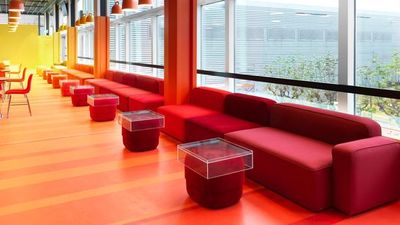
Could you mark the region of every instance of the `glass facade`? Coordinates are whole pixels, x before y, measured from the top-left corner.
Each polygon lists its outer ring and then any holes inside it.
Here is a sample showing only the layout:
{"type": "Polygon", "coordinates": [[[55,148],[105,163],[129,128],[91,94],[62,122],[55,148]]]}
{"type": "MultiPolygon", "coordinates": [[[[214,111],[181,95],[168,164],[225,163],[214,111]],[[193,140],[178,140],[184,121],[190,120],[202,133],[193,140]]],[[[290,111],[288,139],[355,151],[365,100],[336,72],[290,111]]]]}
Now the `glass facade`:
{"type": "MultiPolygon", "coordinates": [[[[133,65],[129,63],[157,64],[162,66],[164,62],[164,19],[162,7],[163,1],[155,1],[155,8],[149,7],[139,7],[138,11],[126,13],[120,16],[111,16],[110,37],[110,65],[111,69],[118,70],[159,77],[163,77],[163,70],[155,69],[149,67],[133,65]],[[112,62],[114,61],[121,61],[119,62],[112,62]]],[[[109,1],[109,7],[111,11],[114,1],[109,1]]]]}
{"type": "MultiPolygon", "coordinates": [[[[339,0],[238,0],[234,1],[208,1],[200,6],[199,37],[200,49],[198,69],[231,72],[251,75],[336,84],[341,80],[348,80],[343,84],[395,90],[400,90],[400,52],[400,31],[397,27],[400,23],[400,3],[390,0],[379,2],[371,0],[361,1],[353,1],[357,12],[348,22],[355,21],[356,32],[347,35],[355,35],[355,62],[349,67],[354,67],[354,73],[339,74],[339,57],[340,33],[344,31],[339,29],[339,0]],[[230,33],[234,37],[227,37],[230,33]],[[229,19],[226,15],[232,15],[229,19]]],[[[398,100],[348,94],[346,98],[341,98],[345,93],[250,81],[198,75],[198,85],[214,87],[227,90],[272,98],[280,102],[292,102],[340,111],[343,104],[349,112],[372,118],[379,122],[393,136],[400,135],[400,104],[398,100]]],[[[348,1],[341,1],[341,5],[348,1]]],[[[352,45],[348,51],[352,51],[352,45]]]]}

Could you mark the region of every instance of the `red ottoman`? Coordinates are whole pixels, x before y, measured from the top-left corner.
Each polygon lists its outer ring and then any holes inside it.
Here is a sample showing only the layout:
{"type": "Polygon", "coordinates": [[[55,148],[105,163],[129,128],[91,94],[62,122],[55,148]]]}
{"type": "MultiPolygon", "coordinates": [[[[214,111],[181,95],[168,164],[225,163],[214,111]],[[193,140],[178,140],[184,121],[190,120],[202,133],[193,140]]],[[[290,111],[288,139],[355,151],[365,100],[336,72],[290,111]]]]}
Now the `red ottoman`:
{"type": "Polygon", "coordinates": [[[122,130],[123,142],[126,148],[131,151],[146,151],[156,149],[158,145],[159,141],[159,129],[164,127],[164,116],[150,110],[139,110],[141,111],[124,112],[119,115],[119,122],[122,126],[122,130]]]}
{"type": "Polygon", "coordinates": [[[63,80],[67,80],[67,75],[52,75],[52,87],[55,88],[60,88],[60,81],[63,80]]]}
{"type": "Polygon", "coordinates": [[[89,105],[90,115],[91,119],[98,122],[109,121],[114,120],[116,113],[117,106],[119,103],[119,98],[117,95],[111,94],[98,94],[94,95],[91,95],[87,96],[87,102],[89,105]]]}
{"type": "Polygon", "coordinates": [[[43,71],[42,76],[43,80],[47,80],[47,74],[55,71],[48,69],[47,69],[43,71]]]}
{"type": "Polygon", "coordinates": [[[70,87],[71,99],[73,106],[86,106],[88,105],[87,101],[87,97],[88,95],[92,95],[94,92],[94,87],[89,85],[80,85],[76,86],[72,86],[70,87]]]}
{"type": "Polygon", "coordinates": [[[57,72],[47,72],[47,82],[48,84],[52,84],[52,76],[55,75],[59,75],[59,73],[57,72]]]}
{"type": "Polygon", "coordinates": [[[78,86],[80,84],[79,80],[62,80],[60,81],[60,85],[61,95],[64,96],[71,96],[70,89],[70,87],[74,86],[78,86]]]}
{"type": "Polygon", "coordinates": [[[205,207],[214,209],[228,207],[238,202],[242,195],[242,188],[244,180],[244,171],[253,168],[253,156],[252,151],[219,138],[215,138],[206,140],[194,142],[178,145],[178,160],[185,165],[186,188],[188,193],[192,200],[205,207]]]}

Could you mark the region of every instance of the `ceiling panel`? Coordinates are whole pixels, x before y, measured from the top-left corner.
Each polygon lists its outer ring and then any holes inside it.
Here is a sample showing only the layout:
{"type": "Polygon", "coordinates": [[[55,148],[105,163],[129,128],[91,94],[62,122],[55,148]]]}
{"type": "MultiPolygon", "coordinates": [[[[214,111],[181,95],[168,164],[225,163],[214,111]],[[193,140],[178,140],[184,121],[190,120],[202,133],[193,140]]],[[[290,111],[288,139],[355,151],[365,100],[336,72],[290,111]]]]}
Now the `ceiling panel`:
{"type": "MultiPolygon", "coordinates": [[[[45,9],[50,3],[54,3],[56,1],[54,0],[24,0],[25,10],[22,14],[35,15],[43,14],[45,9]]],[[[9,1],[11,0],[0,0],[0,13],[8,13],[8,9],[9,1]]]]}

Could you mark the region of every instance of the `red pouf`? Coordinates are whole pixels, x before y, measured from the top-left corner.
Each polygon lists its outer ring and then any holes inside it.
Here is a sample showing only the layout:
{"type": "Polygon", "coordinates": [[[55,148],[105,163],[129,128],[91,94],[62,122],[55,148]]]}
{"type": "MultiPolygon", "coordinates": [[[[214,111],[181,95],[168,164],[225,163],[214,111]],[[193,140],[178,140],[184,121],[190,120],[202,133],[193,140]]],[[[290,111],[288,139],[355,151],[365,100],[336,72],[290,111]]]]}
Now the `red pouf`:
{"type": "Polygon", "coordinates": [[[87,96],[93,94],[94,92],[94,88],[93,86],[85,85],[81,85],[83,86],[78,85],[78,86],[69,87],[71,88],[70,93],[71,91],[71,99],[73,106],[86,106],[88,105],[87,100],[87,96]]]}
{"type": "Polygon", "coordinates": [[[89,106],[90,114],[91,119],[98,122],[109,121],[115,120],[117,105],[112,105],[110,106],[89,106]]]}
{"type": "Polygon", "coordinates": [[[152,150],[156,149],[159,143],[159,136],[160,132],[158,128],[145,130],[133,131],[132,132],[122,127],[122,129],[123,143],[126,148],[131,151],[145,151],[152,150]]]}
{"type": "Polygon", "coordinates": [[[64,96],[71,96],[70,87],[74,86],[75,87],[79,85],[79,80],[62,80],[61,82],[60,80],[60,85],[61,95],[64,96]]]}
{"type": "MultiPolygon", "coordinates": [[[[204,207],[214,209],[227,207],[235,204],[241,199],[244,179],[244,171],[229,174],[207,179],[192,170],[193,169],[202,174],[202,170],[208,170],[204,163],[193,157],[187,154],[185,161],[185,167],[186,189],[191,199],[204,207]]],[[[234,158],[214,163],[209,165],[208,169],[209,171],[213,170],[215,174],[223,174],[229,171],[241,170],[244,166],[243,158],[234,158]]]]}
{"type": "Polygon", "coordinates": [[[88,106],[87,99],[87,95],[89,94],[73,94],[75,95],[71,95],[71,98],[73,106],[88,106]]]}
{"type": "Polygon", "coordinates": [[[67,78],[67,76],[65,75],[53,75],[52,78],[52,87],[56,89],[59,88],[60,88],[60,81],[62,80],[66,80],[67,78]]]}
{"type": "Polygon", "coordinates": [[[47,82],[48,84],[52,84],[52,75],[58,75],[58,73],[54,72],[47,72],[47,82]]]}

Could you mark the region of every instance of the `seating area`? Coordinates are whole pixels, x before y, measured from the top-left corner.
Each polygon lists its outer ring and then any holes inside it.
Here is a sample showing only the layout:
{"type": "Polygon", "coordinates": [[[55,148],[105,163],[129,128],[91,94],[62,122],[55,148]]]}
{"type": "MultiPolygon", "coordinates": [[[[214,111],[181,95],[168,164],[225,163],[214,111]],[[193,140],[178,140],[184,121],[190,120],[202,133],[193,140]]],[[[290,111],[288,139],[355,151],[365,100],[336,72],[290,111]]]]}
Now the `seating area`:
{"type": "Polygon", "coordinates": [[[400,3],[390,0],[375,1],[249,0],[53,0],[7,0],[0,6],[0,225],[344,225],[400,225],[400,28],[400,3]]]}

